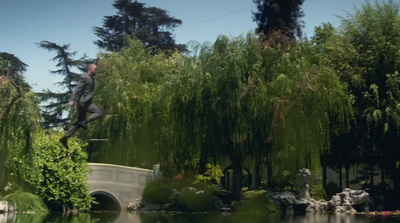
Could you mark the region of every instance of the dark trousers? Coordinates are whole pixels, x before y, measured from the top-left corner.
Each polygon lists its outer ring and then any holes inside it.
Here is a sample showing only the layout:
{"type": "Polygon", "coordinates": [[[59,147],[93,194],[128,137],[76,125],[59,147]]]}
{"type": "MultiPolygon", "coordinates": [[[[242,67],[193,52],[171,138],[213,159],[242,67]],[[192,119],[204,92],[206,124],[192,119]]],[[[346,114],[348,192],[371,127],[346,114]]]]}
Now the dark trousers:
{"type": "Polygon", "coordinates": [[[102,117],[103,116],[103,112],[97,105],[93,104],[91,99],[86,102],[82,103],[83,102],[78,102],[77,104],[78,116],[77,120],[70,128],[65,134],[65,137],[70,138],[81,126],[78,125],[78,123],[82,123],[86,124],[98,119],[102,117]],[[86,117],[86,113],[89,113],[87,112],[91,113],[89,117],[87,119],[86,117]]]}

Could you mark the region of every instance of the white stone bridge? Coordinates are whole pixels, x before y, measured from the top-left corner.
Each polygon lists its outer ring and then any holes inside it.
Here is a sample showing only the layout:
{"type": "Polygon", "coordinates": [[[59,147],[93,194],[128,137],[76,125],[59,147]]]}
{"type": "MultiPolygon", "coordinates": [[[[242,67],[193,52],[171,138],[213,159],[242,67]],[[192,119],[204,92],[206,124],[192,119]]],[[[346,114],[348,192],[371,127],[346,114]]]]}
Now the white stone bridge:
{"type": "Polygon", "coordinates": [[[144,187],[151,182],[161,176],[160,169],[160,165],[158,164],[153,165],[153,170],[111,164],[97,163],[89,163],[90,170],[92,170],[88,178],[88,182],[90,189],[90,195],[96,199],[99,204],[93,207],[94,209],[125,210],[130,202],[134,201],[136,198],[141,197],[144,187]]]}

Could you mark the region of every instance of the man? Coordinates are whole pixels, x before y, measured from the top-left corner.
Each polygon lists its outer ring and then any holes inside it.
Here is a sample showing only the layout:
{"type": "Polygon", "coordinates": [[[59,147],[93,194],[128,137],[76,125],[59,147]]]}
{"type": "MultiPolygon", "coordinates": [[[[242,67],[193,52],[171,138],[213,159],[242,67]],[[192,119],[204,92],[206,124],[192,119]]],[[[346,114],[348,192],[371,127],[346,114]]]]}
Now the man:
{"type": "Polygon", "coordinates": [[[87,125],[88,123],[100,118],[103,116],[103,111],[96,105],[92,103],[92,99],[94,92],[95,80],[94,78],[97,72],[97,64],[90,64],[88,67],[88,71],[82,75],[79,82],[75,88],[73,93],[72,100],[68,104],[73,107],[76,102],[77,106],[78,115],[77,120],[59,141],[64,147],[68,149],[68,145],[67,142],[70,137],[80,128],[87,129],[87,125]],[[87,111],[92,114],[86,119],[86,116],[87,111]]]}

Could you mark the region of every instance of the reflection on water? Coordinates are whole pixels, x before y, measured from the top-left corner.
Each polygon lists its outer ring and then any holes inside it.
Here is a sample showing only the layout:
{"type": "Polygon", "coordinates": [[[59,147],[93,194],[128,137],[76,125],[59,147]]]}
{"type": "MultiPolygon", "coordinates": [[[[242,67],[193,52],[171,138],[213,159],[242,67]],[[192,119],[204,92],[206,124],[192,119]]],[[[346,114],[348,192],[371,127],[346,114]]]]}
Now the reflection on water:
{"type": "Polygon", "coordinates": [[[211,222],[216,223],[394,223],[400,222],[400,217],[387,216],[389,217],[379,216],[355,215],[308,214],[306,215],[287,215],[271,214],[267,215],[253,214],[227,213],[191,213],[191,214],[155,212],[129,212],[124,211],[120,212],[79,213],[74,215],[52,214],[39,213],[37,214],[18,214],[8,213],[0,214],[0,223],[125,223],[129,222],[140,223],[207,223],[211,222]]]}

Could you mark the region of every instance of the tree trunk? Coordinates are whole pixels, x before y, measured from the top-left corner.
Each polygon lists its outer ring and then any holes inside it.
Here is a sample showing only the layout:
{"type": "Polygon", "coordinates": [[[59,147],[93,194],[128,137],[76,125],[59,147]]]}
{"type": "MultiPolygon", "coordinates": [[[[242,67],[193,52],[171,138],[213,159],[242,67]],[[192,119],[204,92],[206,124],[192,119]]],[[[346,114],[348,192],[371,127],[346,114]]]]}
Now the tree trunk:
{"type": "Polygon", "coordinates": [[[273,169],[272,162],[270,160],[270,155],[267,155],[267,180],[268,180],[267,185],[270,185],[268,186],[272,187],[272,183],[273,169]]]}
{"type": "Polygon", "coordinates": [[[232,191],[233,199],[236,200],[240,200],[241,196],[241,185],[242,167],[242,159],[238,158],[240,159],[235,159],[234,158],[232,167],[233,169],[233,182],[232,191]]]}
{"type": "Polygon", "coordinates": [[[322,168],[323,168],[322,171],[323,171],[322,174],[323,180],[322,178],[323,187],[326,188],[327,182],[327,166],[324,165],[322,168]]]}
{"type": "Polygon", "coordinates": [[[7,148],[4,148],[0,149],[0,188],[2,188],[4,183],[4,177],[6,165],[8,154],[8,150],[7,148]]]}
{"type": "Polygon", "coordinates": [[[255,168],[255,187],[258,188],[261,184],[261,176],[260,171],[261,171],[260,167],[261,165],[261,161],[257,161],[255,168]]]}
{"type": "Polygon", "coordinates": [[[346,188],[349,188],[349,167],[347,164],[345,167],[345,174],[346,180],[345,178],[346,182],[346,188]]]}
{"type": "Polygon", "coordinates": [[[340,190],[343,190],[342,173],[342,169],[340,166],[339,171],[339,184],[340,190]]]}
{"type": "Polygon", "coordinates": [[[372,165],[371,164],[370,171],[370,175],[371,183],[371,187],[369,188],[373,189],[374,185],[374,173],[373,169],[374,169],[372,165]]]}

